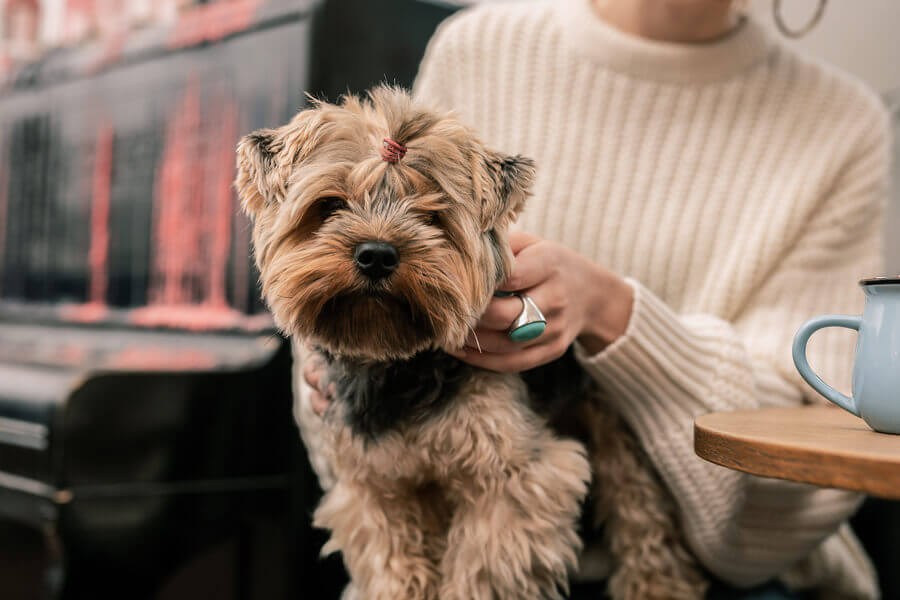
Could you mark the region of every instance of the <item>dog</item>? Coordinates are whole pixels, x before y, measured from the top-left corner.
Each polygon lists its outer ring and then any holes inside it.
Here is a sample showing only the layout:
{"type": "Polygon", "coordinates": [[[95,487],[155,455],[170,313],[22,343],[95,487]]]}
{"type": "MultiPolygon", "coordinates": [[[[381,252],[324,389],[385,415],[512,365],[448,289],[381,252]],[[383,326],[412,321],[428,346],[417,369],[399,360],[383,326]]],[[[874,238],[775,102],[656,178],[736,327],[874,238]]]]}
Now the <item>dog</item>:
{"type": "Polygon", "coordinates": [[[342,598],[365,600],[535,600],[563,598],[580,552],[579,518],[591,484],[591,507],[617,563],[609,584],[613,597],[620,600],[702,598],[706,582],[681,540],[673,503],[626,426],[603,407],[602,392],[578,367],[571,355],[521,376],[472,368],[444,351],[460,348],[514,263],[506,234],[529,196],[536,165],[529,159],[491,151],[456,117],[420,106],[402,89],[380,85],[363,98],[349,95],[338,105],[315,100],[282,128],[258,130],[239,141],[235,187],[253,223],[253,245],[264,297],[279,329],[313,344],[326,364],[326,376],[336,391],[324,418],[336,482],[315,511],[314,524],[331,532],[323,553],[340,551],[352,580],[342,598]]]}

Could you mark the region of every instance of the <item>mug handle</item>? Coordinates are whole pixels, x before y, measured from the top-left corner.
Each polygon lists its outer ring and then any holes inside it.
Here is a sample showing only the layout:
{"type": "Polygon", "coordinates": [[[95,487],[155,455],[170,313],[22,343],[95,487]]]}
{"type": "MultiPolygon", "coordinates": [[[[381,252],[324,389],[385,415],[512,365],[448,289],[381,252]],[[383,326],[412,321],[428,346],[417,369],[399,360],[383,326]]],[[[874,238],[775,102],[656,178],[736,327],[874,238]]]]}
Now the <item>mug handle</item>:
{"type": "Polygon", "coordinates": [[[860,416],[858,408],[854,399],[839,392],[828,385],[811,369],[807,359],[807,344],[812,334],[820,329],[831,326],[844,327],[858,332],[861,321],[861,316],[835,315],[824,315],[814,318],[803,324],[797,332],[794,338],[792,350],[794,363],[801,376],[817,391],[827,399],[856,416],[860,416]]]}

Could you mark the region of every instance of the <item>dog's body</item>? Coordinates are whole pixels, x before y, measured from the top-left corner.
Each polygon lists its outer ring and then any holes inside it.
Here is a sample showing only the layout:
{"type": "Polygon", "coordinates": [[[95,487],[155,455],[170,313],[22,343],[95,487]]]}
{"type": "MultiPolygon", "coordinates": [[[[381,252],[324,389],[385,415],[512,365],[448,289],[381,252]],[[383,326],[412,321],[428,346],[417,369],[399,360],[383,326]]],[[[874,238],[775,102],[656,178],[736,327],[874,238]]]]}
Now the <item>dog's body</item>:
{"type": "Polygon", "coordinates": [[[336,482],[316,511],[315,524],[332,532],[326,550],[340,550],[353,580],[344,597],[365,600],[532,600],[561,597],[581,545],[576,528],[593,470],[595,513],[603,523],[618,565],[609,585],[615,599],[700,598],[705,584],[679,539],[672,503],[625,427],[602,409],[601,393],[567,357],[521,377],[474,369],[442,351],[460,346],[513,264],[506,231],[528,195],[534,167],[526,158],[504,156],[485,149],[470,131],[454,119],[416,106],[404,91],[378,87],[365,103],[351,97],[340,106],[318,103],[281,129],[260,131],[245,138],[239,148],[237,185],[246,209],[254,216],[254,244],[266,299],[280,328],[314,343],[321,351],[336,394],[324,418],[336,482]],[[549,378],[548,371],[563,369],[572,376],[549,378]],[[564,379],[571,388],[548,383],[564,379]]]}
{"type": "Polygon", "coordinates": [[[557,438],[528,404],[524,383],[518,377],[474,369],[441,352],[424,352],[402,368],[377,366],[385,395],[360,390],[359,380],[370,382],[371,367],[340,365],[337,370],[352,371],[339,380],[330,420],[336,482],[315,513],[315,524],[333,531],[328,549],[342,550],[361,598],[552,598],[575,563],[579,541],[574,529],[591,472],[580,443],[557,438]],[[412,409],[397,420],[376,426],[365,412],[379,412],[377,404],[402,396],[419,399],[403,406],[412,409]],[[409,379],[391,379],[391,370],[409,373],[409,379]]]}

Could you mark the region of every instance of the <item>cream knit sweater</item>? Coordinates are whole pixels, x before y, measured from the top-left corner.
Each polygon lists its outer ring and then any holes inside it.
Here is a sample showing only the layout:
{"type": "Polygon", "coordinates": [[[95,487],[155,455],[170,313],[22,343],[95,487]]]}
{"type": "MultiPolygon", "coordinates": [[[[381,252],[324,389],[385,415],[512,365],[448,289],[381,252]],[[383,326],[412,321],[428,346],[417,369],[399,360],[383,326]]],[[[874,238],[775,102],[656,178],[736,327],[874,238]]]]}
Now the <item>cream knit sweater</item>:
{"type": "MultiPolygon", "coordinates": [[[[418,98],[455,111],[493,148],[532,157],[539,165],[535,193],[518,223],[524,230],[561,243],[626,277],[636,292],[633,313],[625,335],[598,355],[579,357],[636,433],[678,503],[688,542],[702,563],[718,577],[742,587],[780,576],[794,586],[818,586],[835,597],[874,598],[879,596],[872,567],[844,521],[859,505],[857,494],[749,476],[704,462],[693,453],[692,420],[707,412],[820,401],[795,373],[790,352],[793,333],[804,320],[823,313],[860,313],[864,301],[856,280],[879,273],[879,234],[888,168],[887,116],[877,99],[861,85],[784,47],[751,20],[720,42],[698,45],[658,43],[627,36],[600,21],[587,0],[482,5],[456,15],[441,26],[429,46],[414,90],[418,98]]],[[[850,332],[830,331],[817,335],[810,347],[811,361],[827,381],[847,389],[855,338],[850,332]]],[[[319,426],[301,392],[296,414],[324,486],[331,483],[326,460],[315,442],[319,426]]]]}

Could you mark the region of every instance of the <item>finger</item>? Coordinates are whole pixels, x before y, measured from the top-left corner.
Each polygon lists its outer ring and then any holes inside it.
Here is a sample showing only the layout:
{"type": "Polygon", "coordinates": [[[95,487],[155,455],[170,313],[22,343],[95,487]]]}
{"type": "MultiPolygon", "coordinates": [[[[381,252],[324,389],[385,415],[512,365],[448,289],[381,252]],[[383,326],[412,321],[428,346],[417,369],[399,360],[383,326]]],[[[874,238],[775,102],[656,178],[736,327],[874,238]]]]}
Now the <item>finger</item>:
{"type": "Polygon", "coordinates": [[[508,236],[508,240],[510,248],[514,255],[518,255],[523,249],[542,240],[541,238],[518,230],[510,230],[508,236]]]}
{"type": "MultiPolygon", "coordinates": [[[[493,298],[478,322],[476,329],[487,329],[506,332],[524,310],[524,304],[521,298],[517,295],[515,296],[493,298]]],[[[529,290],[528,294],[547,319],[558,316],[558,311],[550,300],[553,295],[553,290],[548,286],[540,286],[529,290]]]]}
{"type": "Polygon", "coordinates": [[[469,351],[483,353],[507,353],[514,352],[518,350],[513,342],[511,342],[504,332],[479,328],[468,336],[465,344],[464,349],[469,351]]]}
{"type": "Polygon", "coordinates": [[[476,352],[490,353],[497,354],[505,354],[522,351],[524,349],[543,343],[548,343],[553,340],[547,335],[525,342],[515,342],[511,340],[505,330],[500,331],[478,328],[467,338],[464,349],[476,352]]]}
{"type": "Polygon", "coordinates": [[[517,297],[504,297],[502,298],[493,298],[485,311],[481,317],[478,324],[478,328],[504,331],[509,328],[518,316],[523,311],[523,304],[521,299],[517,297]]]}
{"type": "Polygon", "coordinates": [[[310,395],[310,403],[314,413],[321,417],[327,409],[329,402],[322,394],[314,390],[310,395]]]}
{"type": "Polygon", "coordinates": [[[550,277],[555,263],[555,253],[548,252],[548,249],[555,248],[551,244],[535,243],[527,246],[516,256],[512,271],[498,289],[505,291],[522,291],[527,290],[540,284],[550,277]]]}
{"type": "Polygon", "coordinates": [[[479,353],[475,351],[466,350],[460,355],[454,355],[461,360],[476,367],[504,373],[516,373],[540,366],[558,358],[564,353],[565,349],[558,341],[551,344],[540,344],[516,353],[504,354],[479,353]]]}
{"type": "Polygon", "coordinates": [[[320,392],[316,389],[313,390],[310,395],[310,400],[312,408],[317,415],[322,416],[325,412],[332,401],[336,393],[336,384],[333,382],[329,382],[324,392],[320,392]]]}
{"type": "Polygon", "coordinates": [[[311,358],[303,366],[303,372],[304,378],[308,385],[315,389],[318,389],[323,370],[319,366],[316,360],[311,358]]]}

